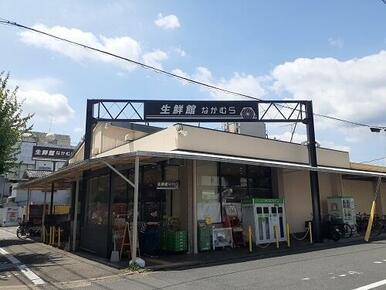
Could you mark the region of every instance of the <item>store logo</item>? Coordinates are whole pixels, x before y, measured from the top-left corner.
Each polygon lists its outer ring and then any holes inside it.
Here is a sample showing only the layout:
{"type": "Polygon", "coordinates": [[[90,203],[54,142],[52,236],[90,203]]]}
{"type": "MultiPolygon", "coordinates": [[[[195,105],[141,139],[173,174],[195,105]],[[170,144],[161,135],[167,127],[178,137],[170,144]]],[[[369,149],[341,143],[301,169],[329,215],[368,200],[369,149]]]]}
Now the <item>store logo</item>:
{"type": "Polygon", "coordinates": [[[246,120],[256,119],[257,117],[255,110],[251,107],[246,107],[242,108],[242,109],[240,113],[240,117],[241,115],[242,119],[248,119],[246,120]]]}

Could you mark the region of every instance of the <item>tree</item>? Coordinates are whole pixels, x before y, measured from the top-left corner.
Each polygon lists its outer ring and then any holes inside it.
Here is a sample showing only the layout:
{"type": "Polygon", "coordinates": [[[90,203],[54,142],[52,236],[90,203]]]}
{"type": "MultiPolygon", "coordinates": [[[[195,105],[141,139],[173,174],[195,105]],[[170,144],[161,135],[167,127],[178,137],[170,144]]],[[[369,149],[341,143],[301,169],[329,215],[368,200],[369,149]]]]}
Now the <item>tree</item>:
{"type": "Polygon", "coordinates": [[[17,86],[13,91],[6,87],[9,79],[9,75],[2,72],[0,74],[0,175],[8,173],[11,169],[17,165],[17,155],[20,151],[20,143],[24,134],[31,131],[32,127],[27,124],[33,115],[29,114],[22,117],[22,103],[17,98],[17,86]]]}

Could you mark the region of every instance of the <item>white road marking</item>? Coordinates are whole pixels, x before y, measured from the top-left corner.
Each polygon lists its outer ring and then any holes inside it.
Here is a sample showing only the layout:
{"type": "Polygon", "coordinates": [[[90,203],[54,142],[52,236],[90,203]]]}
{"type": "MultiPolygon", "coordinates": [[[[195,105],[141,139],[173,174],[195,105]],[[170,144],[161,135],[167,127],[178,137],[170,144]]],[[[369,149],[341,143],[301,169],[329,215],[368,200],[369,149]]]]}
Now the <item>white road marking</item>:
{"type": "Polygon", "coordinates": [[[370,284],[357,288],[353,289],[354,290],[367,290],[376,288],[382,286],[386,284],[386,279],[384,280],[383,280],[370,284]]]}
{"type": "Polygon", "coordinates": [[[348,271],[348,274],[353,275],[357,274],[358,275],[362,274],[361,273],[356,271],[348,271]]]}
{"type": "Polygon", "coordinates": [[[306,281],[310,280],[310,278],[306,277],[301,279],[303,280],[301,281],[306,281]]]}
{"type": "Polygon", "coordinates": [[[345,274],[340,274],[339,277],[345,277],[347,275],[345,274]]]}
{"type": "Polygon", "coordinates": [[[20,262],[19,260],[10,254],[5,250],[2,248],[0,248],[0,253],[6,257],[12,264],[16,265],[21,272],[35,285],[40,285],[45,284],[45,281],[43,280],[25,265],[20,262]]]}
{"type": "Polygon", "coordinates": [[[375,261],[372,263],[377,264],[382,264],[384,262],[379,261],[375,261]]]}

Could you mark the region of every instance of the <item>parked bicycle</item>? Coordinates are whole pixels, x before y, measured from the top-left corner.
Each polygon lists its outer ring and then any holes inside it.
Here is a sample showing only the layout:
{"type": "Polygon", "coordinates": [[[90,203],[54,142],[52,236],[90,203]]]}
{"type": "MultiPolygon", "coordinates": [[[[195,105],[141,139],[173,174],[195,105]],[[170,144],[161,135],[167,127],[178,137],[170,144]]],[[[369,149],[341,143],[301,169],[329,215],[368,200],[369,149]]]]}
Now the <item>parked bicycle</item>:
{"type": "Polygon", "coordinates": [[[20,222],[16,232],[17,237],[20,239],[26,239],[32,236],[39,236],[41,231],[41,227],[39,226],[33,225],[32,223],[28,222],[20,222]]]}
{"type": "Polygon", "coordinates": [[[326,215],[324,218],[322,226],[323,230],[323,236],[328,239],[330,239],[336,241],[340,240],[342,238],[351,238],[353,234],[353,227],[347,223],[344,223],[335,217],[331,215],[326,215]]]}
{"type": "MultiPolygon", "coordinates": [[[[370,215],[363,213],[358,213],[356,216],[356,225],[355,229],[358,234],[363,236],[366,232],[370,217],[370,215]]],[[[386,232],[386,225],[385,227],[386,222],[384,218],[382,219],[376,215],[375,216],[373,222],[372,228],[371,232],[372,236],[377,236],[384,232],[386,232]]]]}

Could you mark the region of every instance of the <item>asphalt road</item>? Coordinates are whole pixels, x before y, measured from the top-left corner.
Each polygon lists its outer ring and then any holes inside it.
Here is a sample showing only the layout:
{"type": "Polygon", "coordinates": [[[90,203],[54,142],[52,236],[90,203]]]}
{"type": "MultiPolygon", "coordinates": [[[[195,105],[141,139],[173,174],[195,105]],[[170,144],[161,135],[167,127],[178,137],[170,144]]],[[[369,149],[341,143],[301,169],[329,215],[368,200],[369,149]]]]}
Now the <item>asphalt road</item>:
{"type": "Polygon", "coordinates": [[[367,244],[355,245],[311,252],[245,262],[206,267],[202,267],[186,270],[176,270],[138,273],[134,274],[121,271],[78,257],[39,243],[19,243],[13,233],[0,228],[0,285],[0,289],[124,289],[273,289],[354,289],[371,284],[373,285],[359,290],[372,289],[386,289],[386,254],[386,241],[380,241],[367,244]],[[33,284],[38,276],[44,283],[40,285],[33,284]],[[20,262],[16,264],[9,260],[10,255],[20,262]],[[19,268],[23,264],[30,272],[19,268]],[[31,275],[35,280],[31,279],[30,271],[36,276],[31,275]],[[8,256],[1,252],[5,250],[8,256]]]}

